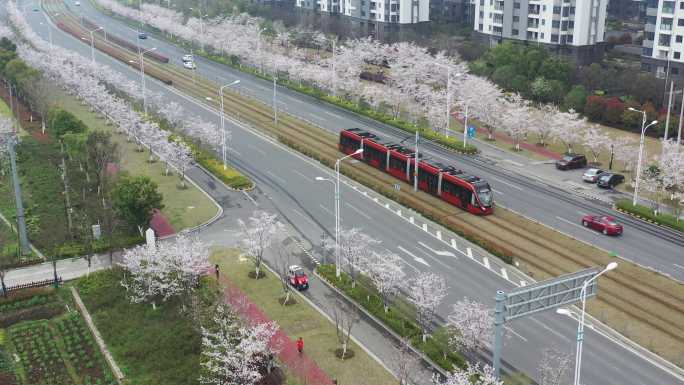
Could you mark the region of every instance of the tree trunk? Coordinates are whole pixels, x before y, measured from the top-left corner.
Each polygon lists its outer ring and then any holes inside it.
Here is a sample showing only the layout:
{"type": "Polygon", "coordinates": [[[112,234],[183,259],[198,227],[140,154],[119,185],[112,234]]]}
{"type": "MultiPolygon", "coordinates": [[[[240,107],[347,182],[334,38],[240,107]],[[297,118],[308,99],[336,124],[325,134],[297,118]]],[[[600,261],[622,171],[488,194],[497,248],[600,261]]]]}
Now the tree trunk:
{"type": "Polygon", "coordinates": [[[425,343],[426,343],[427,337],[427,333],[423,332],[422,337],[422,342],[425,343]]]}
{"type": "Polygon", "coordinates": [[[342,348],[343,352],[342,351],[342,355],[341,359],[342,357],[343,361],[346,355],[347,349],[347,344],[346,342],[342,344],[342,348]]]}

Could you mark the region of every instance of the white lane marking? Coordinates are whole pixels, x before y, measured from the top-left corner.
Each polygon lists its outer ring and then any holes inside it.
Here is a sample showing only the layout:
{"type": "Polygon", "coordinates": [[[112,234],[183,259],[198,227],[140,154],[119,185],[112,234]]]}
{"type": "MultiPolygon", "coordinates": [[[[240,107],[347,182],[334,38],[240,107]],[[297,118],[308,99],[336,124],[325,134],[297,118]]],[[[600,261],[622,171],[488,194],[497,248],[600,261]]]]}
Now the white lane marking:
{"type": "Polygon", "coordinates": [[[557,219],[561,221],[571,225],[592,233],[593,233],[593,231],[579,224],[573,222],[561,217],[556,216],[557,219]]]}
{"type": "Polygon", "coordinates": [[[340,116],[334,113],[328,112],[330,111],[323,110],[322,112],[331,116],[335,117],[339,119],[343,119],[340,116]]]}
{"type": "Polygon", "coordinates": [[[527,284],[525,280],[520,280],[520,285],[521,287],[525,287],[527,284]]]}
{"type": "Polygon", "coordinates": [[[239,156],[242,156],[240,152],[239,152],[233,148],[229,146],[227,146],[227,151],[230,152],[231,152],[239,156]]]}
{"type": "MultiPolygon", "coordinates": [[[[403,263],[404,263],[410,267],[417,272],[420,272],[420,269],[419,269],[407,260],[406,259],[402,259],[403,263]]],[[[385,250],[387,253],[396,254],[396,253],[386,248],[385,249],[385,250]]]]}
{"type": "Polygon", "coordinates": [[[474,261],[474,257],[472,251],[473,250],[469,247],[466,247],[468,248],[466,249],[468,258],[473,259],[474,261]]]}
{"type": "Polygon", "coordinates": [[[425,222],[422,226],[422,230],[426,232],[428,232],[428,226],[425,222]]]}
{"type": "Polygon", "coordinates": [[[555,330],[550,328],[543,323],[539,321],[535,318],[534,317],[530,317],[531,321],[539,325],[546,330],[550,332],[560,338],[564,340],[569,342],[571,339],[555,330]]]}
{"type": "Polygon", "coordinates": [[[364,217],[369,220],[372,220],[372,218],[364,212],[347,202],[344,204],[356,212],[360,215],[364,217]]]}
{"type": "Polygon", "coordinates": [[[316,226],[318,225],[310,218],[306,215],[295,209],[292,210],[292,211],[303,218],[310,223],[316,226]]]}
{"type": "Polygon", "coordinates": [[[524,189],[520,187],[504,181],[498,178],[494,177],[490,178],[494,180],[495,180],[499,183],[503,184],[518,190],[521,191],[524,189]]]}
{"type": "Polygon", "coordinates": [[[263,155],[266,155],[266,153],[265,151],[254,146],[250,144],[248,145],[246,145],[250,148],[258,152],[263,155]]]}
{"type": "Polygon", "coordinates": [[[416,256],[412,253],[407,250],[401,246],[398,246],[398,249],[402,251],[412,257],[414,261],[425,265],[429,267],[430,265],[422,258],[416,256]]]}
{"type": "Polygon", "coordinates": [[[511,164],[519,167],[523,167],[524,165],[520,163],[513,161],[509,159],[505,159],[502,161],[504,161],[511,164]]]}
{"type": "Polygon", "coordinates": [[[250,196],[247,192],[243,190],[244,191],[242,191],[245,196],[256,206],[259,206],[257,202],[255,201],[253,197],[250,196]]]}
{"type": "Polygon", "coordinates": [[[328,208],[321,204],[319,204],[319,207],[325,211],[327,213],[332,216],[334,216],[334,213],[328,209],[328,208]]]}
{"type": "Polygon", "coordinates": [[[315,179],[308,176],[295,169],[293,169],[292,172],[300,176],[305,179],[310,181],[315,180],[315,179]]]}
{"type": "Polygon", "coordinates": [[[501,274],[504,279],[509,280],[509,278],[507,272],[505,268],[501,268],[501,274]]]}
{"type": "Polygon", "coordinates": [[[680,269],[684,269],[684,266],[679,265],[677,264],[673,264],[674,266],[680,268],[680,269]]]}
{"type": "Polygon", "coordinates": [[[516,336],[520,338],[522,340],[526,342],[528,341],[527,338],[524,337],[515,331],[512,327],[506,326],[505,325],[506,330],[507,330],[512,333],[516,336]]]}
{"type": "Polygon", "coordinates": [[[397,215],[401,217],[402,216],[402,212],[401,209],[399,209],[396,211],[397,215]]]}
{"type": "Polygon", "coordinates": [[[498,195],[502,196],[506,195],[504,193],[500,191],[493,188],[491,188],[492,191],[498,195]]]}
{"type": "Polygon", "coordinates": [[[447,251],[439,250],[432,249],[431,247],[420,241],[418,243],[423,247],[435,254],[441,256],[449,256],[457,258],[456,255],[451,252],[447,251]]]}
{"type": "Polygon", "coordinates": [[[435,235],[437,239],[442,240],[442,235],[441,231],[437,230],[435,235]]]}
{"type": "Polygon", "coordinates": [[[439,259],[422,249],[418,248],[415,250],[417,250],[427,256],[429,259],[434,261],[442,266],[446,269],[450,270],[454,270],[454,268],[446,264],[439,259]]]}
{"type": "Polygon", "coordinates": [[[409,216],[409,221],[412,225],[414,222],[414,217],[412,216],[410,218],[409,216]]]}
{"type": "Polygon", "coordinates": [[[487,269],[491,269],[491,267],[489,261],[487,257],[483,257],[482,261],[484,265],[487,269]]]}
{"type": "Polygon", "coordinates": [[[270,171],[265,172],[270,175],[272,177],[277,180],[281,183],[283,184],[287,184],[287,182],[282,178],[276,175],[272,172],[270,171]]]}

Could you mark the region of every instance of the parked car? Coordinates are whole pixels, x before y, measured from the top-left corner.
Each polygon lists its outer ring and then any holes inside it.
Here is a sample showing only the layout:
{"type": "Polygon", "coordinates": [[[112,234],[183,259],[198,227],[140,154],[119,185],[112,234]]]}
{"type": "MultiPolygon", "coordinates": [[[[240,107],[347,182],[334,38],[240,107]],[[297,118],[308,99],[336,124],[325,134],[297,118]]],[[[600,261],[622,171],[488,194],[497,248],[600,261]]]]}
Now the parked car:
{"type": "Polygon", "coordinates": [[[139,32],[138,34],[138,38],[141,39],[147,39],[147,34],[144,32],[139,32]]]}
{"type": "Polygon", "coordinates": [[[187,55],[183,55],[182,60],[183,62],[194,61],[194,59],[193,55],[189,54],[185,54],[187,55]]]}
{"type": "Polygon", "coordinates": [[[613,188],[619,184],[624,182],[624,176],[620,174],[612,173],[608,172],[604,172],[598,176],[597,181],[597,186],[603,188],[613,188]]]}
{"type": "Polygon", "coordinates": [[[291,265],[288,269],[288,278],[291,285],[299,290],[303,290],[308,289],[309,285],[308,281],[308,277],[304,271],[300,266],[296,265],[291,265]]]}
{"type": "Polygon", "coordinates": [[[588,168],[590,169],[586,170],[582,177],[582,179],[586,182],[592,183],[596,183],[599,176],[601,174],[605,171],[602,170],[597,168],[588,168]]]}
{"type": "Polygon", "coordinates": [[[196,65],[194,61],[184,61],[183,64],[184,67],[188,69],[196,69],[196,65]]]}
{"type": "Polygon", "coordinates": [[[567,170],[581,168],[587,166],[587,160],[585,156],[580,154],[566,154],[560,159],[556,161],[556,168],[560,170],[567,170]]]}
{"type": "Polygon", "coordinates": [[[582,218],[582,225],[585,227],[594,229],[600,231],[605,235],[618,235],[622,234],[623,230],[623,226],[617,223],[614,217],[608,216],[599,216],[587,215],[582,218]]]}

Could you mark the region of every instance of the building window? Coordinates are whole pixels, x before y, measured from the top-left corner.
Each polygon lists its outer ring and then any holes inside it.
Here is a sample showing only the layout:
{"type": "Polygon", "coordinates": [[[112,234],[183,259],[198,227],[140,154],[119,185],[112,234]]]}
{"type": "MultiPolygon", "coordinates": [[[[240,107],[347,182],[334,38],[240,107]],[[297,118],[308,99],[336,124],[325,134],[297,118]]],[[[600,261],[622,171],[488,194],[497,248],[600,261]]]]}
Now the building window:
{"type": "Polygon", "coordinates": [[[649,40],[653,41],[655,37],[655,33],[653,32],[646,32],[645,35],[645,40],[649,40]]]}
{"type": "Polygon", "coordinates": [[[517,29],[512,29],[512,35],[519,35],[519,30],[517,29]]]}
{"type": "MultiPolygon", "coordinates": [[[[681,35],[676,35],[676,43],[682,43],[683,41],[683,36],[681,35]]],[[[682,4],[684,4],[683,2],[682,4]]]]}
{"type": "Polygon", "coordinates": [[[513,16],[513,22],[519,22],[519,16],[513,16]]]}
{"type": "Polygon", "coordinates": [[[567,43],[572,43],[573,41],[573,35],[567,35],[567,43]]]}
{"type": "Polygon", "coordinates": [[[556,43],[559,41],[559,37],[558,34],[551,34],[551,39],[550,37],[551,42],[556,43]]]}
{"type": "Polygon", "coordinates": [[[361,16],[364,17],[366,16],[366,14],[365,10],[361,10],[361,16]]]}
{"type": "Polygon", "coordinates": [[[681,2],[680,5],[679,9],[684,10],[684,2],[681,2]]]}
{"type": "Polygon", "coordinates": [[[681,53],[676,51],[674,53],[674,59],[680,59],[681,53]]]}
{"type": "Polygon", "coordinates": [[[480,19],[484,18],[484,12],[482,11],[480,11],[479,14],[480,19]]]}
{"type": "Polygon", "coordinates": [[[397,12],[399,8],[399,4],[391,4],[391,11],[393,12],[397,12]]]}
{"type": "Polygon", "coordinates": [[[568,28],[570,29],[574,29],[574,22],[573,20],[569,20],[568,23],[568,28]]]}
{"type": "Polygon", "coordinates": [[[543,39],[544,39],[544,33],[542,33],[544,32],[540,33],[540,38],[543,39]]]}
{"type": "Polygon", "coordinates": [[[671,74],[674,75],[678,75],[678,68],[674,67],[672,68],[671,69],[671,74]]]}
{"type": "Polygon", "coordinates": [[[545,24],[545,19],[542,19],[541,21],[541,25],[544,26],[545,24]]]}
{"type": "Polygon", "coordinates": [[[484,0],[480,0],[480,6],[484,6],[484,0]]]}
{"type": "MultiPolygon", "coordinates": [[[[651,57],[653,55],[653,51],[652,48],[650,48],[644,47],[642,53],[643,56],[646,56],[651,57]]],[[[646,69],[650,71],[650,67],[649,65],[649,69],[646,69]]]]}
{"type": "Polygon", "coordinates": [[[543,5],[542,7],[542,11],[545,12],[546,10],[546,5],[543,5]]]}
{"type": "Polygon", "coordinates": [[[684,19],[678,19],[678,26],[684,26],[684,19]]]}
{"type": "Polygon", "coordinates": [[[564,17],[568,17],[570,14],[570,8],[568,7],[564,7],[566,8],[563,8],[562,16],[564,17]]]}
{"type": "Polygon", "coordinates": [[[553,9],[553,13],[556,14],[560,14],[561,12],[561,7],[559,6],[554,6],[553,9]]]}
{"type": "Polygon", "coordinates": [[[478,26],[478,30],[481,31],[483,31],[483,24],[480,23],[478,26]]]}
{"type": "Polygon", "coordinates": [[[560,27],[560,21],[558,20],[552,20],[552,28],[556,28],[556,29],[560,27]]]}
{"type": "Polygon", "coordinates": [[[520,3],[518,2],[514,2],[514,9],[520,9],[520,3]]]}

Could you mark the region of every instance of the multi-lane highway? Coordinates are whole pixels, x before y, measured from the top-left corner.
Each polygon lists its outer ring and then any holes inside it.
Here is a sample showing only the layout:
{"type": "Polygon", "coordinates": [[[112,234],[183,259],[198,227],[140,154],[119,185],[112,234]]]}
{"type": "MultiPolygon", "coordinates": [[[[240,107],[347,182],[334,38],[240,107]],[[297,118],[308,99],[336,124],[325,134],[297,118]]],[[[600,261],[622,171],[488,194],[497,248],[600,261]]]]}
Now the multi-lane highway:
{"type": "MultiPolygon", "coordinates": [[[[496,290],[513,288],[512,283],[453,249],[429,232],[421,231],[386,208],[383,199],[370,192],[364,195],[345,184],[342,188],[342,222],[345,227],[361,227],[370,235],[382,241],[379,247],[396,253],[405,260],[407,272],[432,271],[445,275],[449,285],[449,295],[439,312],[442,317],[449,313],[449,304],[465,296],[493,305],[493,297],[496,290]]],[[[277,143],[231,121],[228,125],[233,134],[230,162],[256,180],[258,187],[255,202],[270,200],[284,218],[314,245],[323,233],[330,234],[334,226],[332,193],[330,184],[315,181],[315,176],[327,176],[330,171],[277,143]]],[[[678,384],[683,380],[589,329],[586,337],[583,372],[584,382],[588,384],[678,384]]],[[[542,349],[549,348],[573,352],[576,322],[552,313],[548,313],[512,323],[510,336],[504,348],[504,359],[526,373],[536,377],[542,349]]],[[[361,125],[362,120],[280,89],[284,108],[293,113],[309,115],[307,119],[332,129],[361,125]]],[[[241,78],[242,91],[248,91],[256,96],[269,92],[268,85],[217,65],[199,61],[200,74],[221,83],[241,78]]],[[[181,103],[188,113],[200,116],[207,120],[218,119],[216,111],[151,79],[147,88],[162,95],[163,99],[181,103]]],[[[98,19],[109,30],[122,36],[135,37],[125,25],[100,15],[85,1],[80,9],[92,19],[98,19]]],[[[514,179],[494,174],[497,170],[491,170],[492,175],[515,187],[489,180],[502,194],[499,200],[508,199],[514,202],[512,191],[525,191],[528,187],[514,179]]],[[[56,29],[52,32],[54,43],[89,56],[88,46],[56,29]]],[[[98,52],[95,59],[100,63],[105,63],[137,82],[139,74],[132,69],[98,52]]],[[[47,39],[46,19],[43,14],[29,10],[26,14],[35,31],[47,39]]],[[[176,59],[184,52],[151,37],[144,45],[157,47],[160,52],[176,59]]],[[[540,203],[560,198],[543,194],[522,200],[532,207],[539,207],[540,203]]],[[[474,170],[475,165],[433,147],[431,156],[457,159],[474,170]]],[[[463,241],[445,232],[441,236],[446,239],[454,238],[462,245],[463,241]]],[[[415,222],[428,223],[416,215],[415,222]]],[[[371,127],[375,123],[363,123],[371,127]]]]}
{"type": "MultiPolygon", "coordinates": [[[[611,210],[607,204],[576,195],[571,190],[512,172],[484,156],[473,157],[459,155],[427,142],[421,149],[425,156],[442,163],[453,164],[465,171],[485,178],[495,190],[495,199],[499,204],[524,214],[549,226],[635,262],[684,281],[684,238],[680,232],[659,228],[611,210]],[[580,227],[580,219],[583,214],[613,214],[623,223],[625,230],[623,235],[618,238],[604,236],[580,227]]],[[[277,92],[278,108],[315,124],[334,133],[349,127],[360,127],[398,142],[409,136],[404,132],[390,126],[368,119],[279,86],[277,92]]],[[[220,83],[240,79],[239,90],[267,104],[272,104],[273,96],[272,83],[202,58],[196,58],[198,74],[220,83]]],[[[137,39],[137,32],[124,23],[100,13],[87,1],[79,7],[70,6],[72,10],[104,26],[106,30],[133,41],[137,39]]],[[[173,64],[181,66],[181,56],[187,53],[183,49],[151,36],[145,40],[141,40],[141,45],[147,48],[156,47],[158,52],[168,56],[173,64]]]]}

